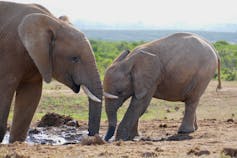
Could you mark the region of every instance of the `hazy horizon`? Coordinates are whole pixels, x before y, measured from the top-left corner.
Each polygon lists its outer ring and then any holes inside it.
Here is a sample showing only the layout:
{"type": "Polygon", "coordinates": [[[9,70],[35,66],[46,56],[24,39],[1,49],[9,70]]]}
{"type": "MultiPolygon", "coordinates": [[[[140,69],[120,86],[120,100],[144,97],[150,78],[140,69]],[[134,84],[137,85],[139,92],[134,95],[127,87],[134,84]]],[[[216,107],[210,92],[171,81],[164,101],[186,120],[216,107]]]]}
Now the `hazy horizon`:
{"type": "Polygon", "coordinates": [[[51,0],[8,0],[13,2],[28,3],[37,3],[42,5],[49,9],[55,16],[66,15],[69,17],[73,24],[78,25],[95,28],[99,26],[99,30],[104,27],[111,28],[122,29],[127,27],[127,29],[134,27],[137,29],[165,29],[198,30],[215,31],[221,29],[221,31],[233,32],[237,31],[237,13],[235,0],[230,0],[226,1],[222,0],[214,1],[216,0],[201,0],[197,1],[193,0],[181,0],[177,1],[167,0],[166,1],[160,0],[122,0],[118,1],[114,0],[102,0],[98,1],[88,0],[87,1],[81,0],[69,0],[65,1],[51,0]],[[227,29],[231,26],[230,31],[227,29]]]}

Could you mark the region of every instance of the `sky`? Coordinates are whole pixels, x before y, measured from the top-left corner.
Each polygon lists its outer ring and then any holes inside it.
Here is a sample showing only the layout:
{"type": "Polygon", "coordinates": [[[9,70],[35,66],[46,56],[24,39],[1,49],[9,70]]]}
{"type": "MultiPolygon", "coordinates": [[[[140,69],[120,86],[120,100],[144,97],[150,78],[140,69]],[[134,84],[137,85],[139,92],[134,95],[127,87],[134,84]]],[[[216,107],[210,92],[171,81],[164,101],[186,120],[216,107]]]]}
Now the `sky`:
{"type": "Polygon", "coordinates": [[[237,23],[237,13],[236,0],[8,0],[11,1],[25,3],[37,3],[42,5],[49,9],[55,16],[67,15],[73,23],[79,20],[84,20],[94,22],[98,22],[108,24],[142,23],[142,24],[154,26],[162,26],[183,25],[192,27],[199,26],[204,26],[216,24],[228,24],[237,23]]]}

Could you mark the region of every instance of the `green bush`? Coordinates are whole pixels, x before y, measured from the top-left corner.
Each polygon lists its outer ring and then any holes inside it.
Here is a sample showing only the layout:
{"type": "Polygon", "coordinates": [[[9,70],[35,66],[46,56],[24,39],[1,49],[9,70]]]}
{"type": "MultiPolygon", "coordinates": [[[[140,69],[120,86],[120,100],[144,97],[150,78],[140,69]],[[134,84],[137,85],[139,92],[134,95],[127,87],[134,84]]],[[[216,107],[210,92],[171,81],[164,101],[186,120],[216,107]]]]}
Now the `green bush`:
{"type": "Polygon", "coordinates": [[[221,60],[221,73],[222,79],[230,81],[237,80],[237,44],[231,44],[225,41],[219,41],[215,43],[214,44],[214,45],[218,52],[220,56],[221,60]]]}

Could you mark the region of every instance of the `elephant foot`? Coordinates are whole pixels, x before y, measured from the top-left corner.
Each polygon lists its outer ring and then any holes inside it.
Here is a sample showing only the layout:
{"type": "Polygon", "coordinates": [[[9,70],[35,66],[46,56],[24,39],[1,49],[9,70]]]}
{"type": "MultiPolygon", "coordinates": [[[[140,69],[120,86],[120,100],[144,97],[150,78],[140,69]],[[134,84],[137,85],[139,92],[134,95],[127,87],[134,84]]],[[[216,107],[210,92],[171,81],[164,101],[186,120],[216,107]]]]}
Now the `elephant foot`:
{"type": "Polygon", "coordinates": [[[125,141],[133,140],[134,136],[132,139],[131,135],[130,137],[128,133],[118,133],[115,138],[116,141],[122,140],[125,141]]]}
{"type": "Polygon", "coordinates": [[[26,138],[26,134],[19,136],[21,135],[16,135],[15,137],[15,134],[10,133],[10,135],[9,142],[12,143],[17,142],[15,141],[24,142],[26,138]]]}
{"type": "Polygon", "coordinates": [[[178,134],[187,134],[195,132],[193,131],[186,131],[178,130],[178,134]]]}
{"type": "Polygon", "coordinates": [[[25,138],[18,139],[12,138],[10,138],[9,141],[9,143],[20,142],[24,142],[25,140],[25,138]]]}
{"type": "Polygon", "coordinates": [[[178,131],[179,134],[185,134],[192,133],[196,130],[198,130],[196,128],[192,126],[193,127],[187,127],[181,126],[178,131]]]}
{"type": "Polygon", "coordinates": [[[134,138],[137,134],[137,132],[129,132],[126,128],[120,129],[122,128],[118,128],[115,140],[117,141],[120,140],[126,141],[131,140],[135,139],[134,138]]]}
{"type": "Polygon", "coordinates": [[[134,137],[139,136],[139,132],[136,130],[137,131],[132,131],[131,136],[132,137],[134,137]]]}

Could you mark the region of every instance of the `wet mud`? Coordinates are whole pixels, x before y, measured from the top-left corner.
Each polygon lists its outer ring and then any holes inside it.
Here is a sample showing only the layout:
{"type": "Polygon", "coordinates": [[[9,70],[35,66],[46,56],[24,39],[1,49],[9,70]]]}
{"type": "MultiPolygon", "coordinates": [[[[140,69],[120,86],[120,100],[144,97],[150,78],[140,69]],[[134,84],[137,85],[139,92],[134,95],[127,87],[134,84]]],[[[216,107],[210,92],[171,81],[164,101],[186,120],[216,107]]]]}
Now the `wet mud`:
{"type": "MultiPolygon", "coordinates": [[[[77,144],[81,142],[83,138],[85,138],[86,137],[88,132],[85,130],[80,129],[79,126],[78,122],[71,117],[70,116],[66,116],[54,113],[46,113],[48,114],[44,115],[40,121],[35,124],[38,125],[34,128],[29,129],[28,134],[28,135],[25,142],[31,144],[39,144],[58,145],[77,144]]],[[[4,139],[3,144],[7,144],[9,139],[9,133],[8,131],[4,139]]]]}

